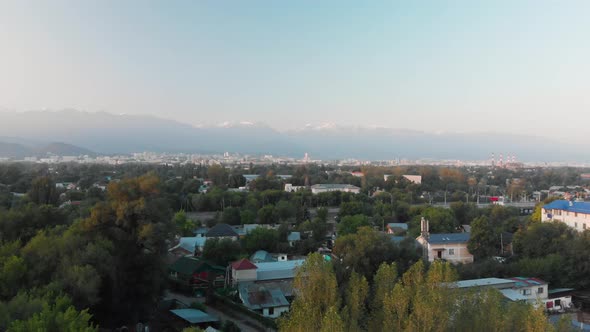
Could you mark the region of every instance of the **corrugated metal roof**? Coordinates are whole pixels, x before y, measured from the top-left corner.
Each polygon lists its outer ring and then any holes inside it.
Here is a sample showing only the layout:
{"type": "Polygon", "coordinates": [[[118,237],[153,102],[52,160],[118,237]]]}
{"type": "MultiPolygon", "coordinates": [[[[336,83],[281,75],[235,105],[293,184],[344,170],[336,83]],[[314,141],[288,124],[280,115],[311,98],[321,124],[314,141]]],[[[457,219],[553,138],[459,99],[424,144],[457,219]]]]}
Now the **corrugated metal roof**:
{"type": "Polygon", "coordinates": [[[269,262],[257,263],[257,280],[263,281],[264,280],[293,279],[296,272],[296,268],[305,262],[304,258],[299,260],[281,261],[273,262],[269,262]]]}
{"type": "Polygon", "coordinates": [[[506,285],[507,288],[512,287],[515,283],[515,281],[509,279],[495,278],[482,278],[480,279],[463,280],[455,282],[455,286],[458,288],[482,287],[487,286],[497,286],[506,285]]]}
{"type": "Polygon", "coordinates": [[[469,241],[470,237],[470,233],[447,233],[445,234],[431,234],[430,233],[428,242],[431,244],[435,244],[456,243],[465,243],[469,241]]]}
{"type": "Polygon", "coordinates": [[[554,210],[552,209],[581,213],[590,214],[590,202],[583,202],[563,200],[557,200],[543,206],[544,210],[554,210]]]}
{"type": "Polygon", "coordinates": [[[277,287],[268,287],[271,285],[264,285],[252,283],[240,283],[238,289],[240,297],[245,306],[252,310],[275,307],[288,306],[290,305],[286,298],[281,289],[277,287]]]}
{"type": "Polygon", "coordinates": [[[173,309],[175,310],[170,310],[170,312],[192,324],[199,324],[201,323],[216,322],[220,320],[216,317],[206,313],[200,310],[194,309],[173,309]]]}
{"type": "Polygon", "coordinates": [[[171,251],[175,249],[180,248],[181,248],[186,250],[194,254],[196,250],[197,247],[204,247],[206,240],[206,238],[202,237],[181,237],[178,244],[174,247],[168,250],[171,251]]]}
{"type": "Polygon", "coordinates": [[[513,289],[509,289],[511,288],[507,289],[503,289],[499,290],[504,296],[513,301],[526,300],[529,298],[523,295],[519,292],[513,289]]]}
{"type": "Polygon", "coordinates": [[[508,279],[512,280],[516,282],[516,287],[518,288],[522,287],[535,286],[544,285],[548,283],[538,278],[515,277],[508,279]]]}
{"type": "Polygon", "coordinates": [[[250,258],[250,260],[255,263],[268,262],[272,262],[276,261],[267,251],[263,250],[257,250],[250,258]]]}

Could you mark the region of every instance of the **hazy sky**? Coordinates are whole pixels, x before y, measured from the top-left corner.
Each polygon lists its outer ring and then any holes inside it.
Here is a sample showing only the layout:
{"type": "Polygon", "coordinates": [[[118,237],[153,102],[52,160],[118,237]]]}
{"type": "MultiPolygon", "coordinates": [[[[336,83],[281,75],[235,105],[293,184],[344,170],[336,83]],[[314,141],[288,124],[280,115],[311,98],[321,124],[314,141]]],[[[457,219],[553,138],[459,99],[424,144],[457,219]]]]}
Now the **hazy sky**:
{"type": "Polygon", "coordinates": [[[261,121],[280,129],[294,128],[309,123],[332,122],[345,125],[374,125],[435,131],[486,131],[582,137],[590,120],[590,1],[341,1],[78,1],[0,1],[0,109],[17,110],[76,108],[80,110],[151,114],[195,124],[228,121],[261,121]]]}

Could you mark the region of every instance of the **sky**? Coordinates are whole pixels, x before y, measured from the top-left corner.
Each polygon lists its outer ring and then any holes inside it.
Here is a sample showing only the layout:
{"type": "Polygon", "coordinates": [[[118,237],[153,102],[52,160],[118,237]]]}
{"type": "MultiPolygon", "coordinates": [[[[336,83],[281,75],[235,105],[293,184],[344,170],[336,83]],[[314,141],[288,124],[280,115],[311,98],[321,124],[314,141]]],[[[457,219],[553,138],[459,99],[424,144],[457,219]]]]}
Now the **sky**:
{"type": "Polygon", "coordinates": [[[296,129],[307,124],[333,123],[346,126],[375,126],[441,132],[502,132],[572,139],[584,138],[590,118],[590,1],[584,1],[313,1],[111,1],[53,1],[0,0],[0,120],[3,112],[71,108],[86,111],[154,115],[197,125],[236,121],[262,122],[280,130],[296,129]]]}

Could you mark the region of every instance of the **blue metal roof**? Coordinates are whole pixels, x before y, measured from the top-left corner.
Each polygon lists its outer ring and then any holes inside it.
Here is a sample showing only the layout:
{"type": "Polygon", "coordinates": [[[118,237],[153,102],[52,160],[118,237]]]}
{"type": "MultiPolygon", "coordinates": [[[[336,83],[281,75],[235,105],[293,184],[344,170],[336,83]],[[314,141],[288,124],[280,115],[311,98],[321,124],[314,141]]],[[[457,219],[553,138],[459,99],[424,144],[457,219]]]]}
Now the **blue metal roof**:
{"type": "Polygon", "coordinates": [[[216,322],[220,320],[216,317],[206,313],[200,310],[194,309],[176,309],[169,311],[177,316],[192,324],[198,324],[203,323],[216,322]]]}
{"type": "Polygon", "coordinates": [[[250,257],[250,261],[254,263],[266,262],[270,262],[277,261],[266,251],[262,250],[258,250],[250,257]]]}
{"type": "Polygon", "coordinates": [[[300,232],[289,232],[287,240],[290,241],[299,241],[301,240],[301,236],[300,232]]]}
{"type": "Polygon", "coordinates": [[[444,234],[430,234],[428,242],[431,244],[435,244],[456,243],[465,243],[469,241],[470,237],[470,233],[448,233],[444,234]]]}
{"type": "Polygon", "coordinates": [[[583,202],[563,200],[557,200],[543,206],[544,210],[554,210],[552,209],[581,213],[590,214],[590,202],[583,202]]]}
{"type": "Polygon", "coordinates": [[[405,223],[389,223],[386,225],[390,228],[399,228],[404,230],[408,230],[408,225],[405,223]]]}
{"type": "Polygon", "coordinates": [[[294,279],[296,272],[296,268],[302,265],[305,261],[303,258],[298,260],[283,261],[269,262],[265,262],[257,263],[256,266],[258,267],[257,272],[257,280],[267,280],[290,279],[294,279]]]}

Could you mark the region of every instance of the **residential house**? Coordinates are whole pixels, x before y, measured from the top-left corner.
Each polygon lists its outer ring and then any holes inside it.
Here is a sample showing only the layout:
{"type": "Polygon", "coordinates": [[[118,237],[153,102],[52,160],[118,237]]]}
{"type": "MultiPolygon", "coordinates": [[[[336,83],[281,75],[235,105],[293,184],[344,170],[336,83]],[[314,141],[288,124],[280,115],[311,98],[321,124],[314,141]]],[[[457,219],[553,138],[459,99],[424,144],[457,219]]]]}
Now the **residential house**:
{"type": "Polygon", "coordinates": [[[563,200],[556,200],[542,207],[542,214],[541,218],[542,222],[558,221],[563,222],[572,228],[578,231],[583,231],[590,228],[590,202],[586,202],[563,200]]]}
{"type": "Polygon", "coordinates": [[[408,225],[405,223],[388,223],[386,232],[389,234],[405,234],[408,230],[408,225]]]}
{"type": "Polygon", "coordinates": [[[213,238],[222,239],[226,239],[226,238],[234,240],[238,240],[239,236],[235,229],[231,226],[227,224],[222,223],[218,223],[220,224],[217,224],[208,231],[204,236],[208,239],[213,238]]]}
{"type": "Polygon", "coordinates": [[[285,183],[284,190],[286,192],[295,192],[304,190],[307,188],[304,186],[293,186],[292,184],[288,183],[286,185],[285,183]]]}
{"type": "Polygon", "coordinates": [[[289,303],[282,291],[281,288],[275,287],[268,288],[268,285],[264,285],[250,282],[241,282],[238,287],[238,294],[244,305],[251,310],[262,314],[264,317],[275,318],[279,317],[283,313],[289,311],[289,303]]]}
{"type": "Polygon", "coordinates": [[[194,257],[182,256],[169,266],[168,271],[170,280],[180,287],[187,289],[191,289],[206,288],[210,282],[213,282],[214,286],[223,286],[225,279],[225,268],[223,267],[214,265],[204,260],[194,257]]]}
{"type": "Polygon", "coordinates": [[[496,288],[507,299],[511,301],[524,301],[535,305],[542,302],[546,310],[551,311],[560,311],[572,307],[571,288],[550,290],[548,288],[548,283],[538,278],[512,277],[514,278],[487,278],[457,281],[453,285],[459,289],[478,288],[496,288]]]}
{"type": "MultiPolygon", "coordinates": [[[[414,184],[421,184],[422,180],[422,177],[419,175],[402,175],[403,178],[410,182],[414,184]]],[[[389,174],[385,174],[384,177],[384,181],[388,181],[389,178],[393,176],[394,175],[389,174]]]]}
{"type": "Polygon", "coordinates": [[[256,264],[257,268],[257,281],[282,280],[290,280],[294,279],[296,273],[296,269],[306,261],[303,259],[298,259],[296,260],[281,260],[274,262],[263,262],[256,264]]]}
{"type": "Polygon", "coordinates": [[[231,263],[231,267],[232,279],[234,286],[239,280],[240,282],[253,281],[257,280],[257,274],[256,272],[257,266],[247,259],[245,258],[238,261],[231,263]]]}
{"type": "Polygon", "coordinates": [[[431,262],[437,259],[442,259],[455,264],[458,263],[472,263],[474,259],[472,254],[468,251],[467,246],[470,237],[470,233],[456,233],[430,234],[429,231],[428,221],[422,218],[421,225],[421,234],[416,240],[422,245],[424,253],[424,257],[431,262]]]}
{"type": "Polygon", "coordinates": [[[198,252],[202,252],[207,238],[198,236],[196,237],[182,237],[179,239],[179,243],[175,246],[169,249],[170,253],[176,256],[194,256],[198,252]]]}
{"type": "Polygon", "coordinates": [[[254,263],[269,262],[278,261],[271,254],[264,250],[259,250],[250,256],[250,261],[254,263]]]}
{"type": "Polygon", "coordinates": [[[182,322],[184,326],[195,326],[203,328],[213,325],[218,326],[219,319],[215,316],[204,312],[200,310],[189,308],[183,309],[174,309],[169,311],[178,321],[182,322]]]}
{"type": "Polygon", "coordinates": [[[256,271],[256,277],[255,281],[259,282],[266,281],[291,280],[294,279],[297,267],[302,265],[305,260],[303,259],[296,260],[281,260],[269,262],[265,262],[253,263],[248,260],[252,265],[243,262],[234,266],[233,264],[231,265],[232,273],[232,284],[237,284],[243,281],[253,281],[252,279],[253,271],[256,271]]]}
{"type": "Polygon", "coordinates": [[[337,191],[355,193],[355,194],[360,193],[360,188],[356,186],[348,184],[317,184],[310,187],[313,194],[317,194],[326,192],[330,192],[337,191]]]}
{"type": "Polygon", "coordinates": [[[416,184],[420,185],[422,182],[422,177],[419,175],[403,175],[403,179],[404,178],[410,182],[414,184],[416,184]]]}

